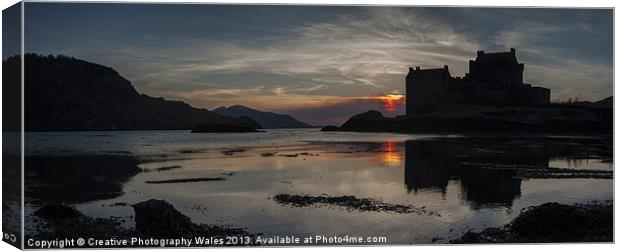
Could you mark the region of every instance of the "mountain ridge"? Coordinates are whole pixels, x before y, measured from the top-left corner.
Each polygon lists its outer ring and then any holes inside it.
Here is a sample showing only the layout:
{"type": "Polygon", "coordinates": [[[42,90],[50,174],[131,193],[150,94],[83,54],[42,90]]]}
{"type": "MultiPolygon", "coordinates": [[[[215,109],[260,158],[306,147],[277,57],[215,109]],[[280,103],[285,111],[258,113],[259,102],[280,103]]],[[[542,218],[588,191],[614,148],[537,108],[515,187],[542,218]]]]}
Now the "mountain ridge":
{"type": "MultiPolygon", "coordinates": [[[[97,130],[165,130],[192,129],[201,124],[231,125],[256,128],[261,126],[256,122],[247,118],[230,117],[218,114],[205,109],[195,108],[184,102],[168,100],[161,97],[152,97],[138,92],[131,83],[112,68],[72,57],[61,55],[55,56],[51,55],[47,56],[32,53],[24,54],[25,96],[25,131],[74,131],[97,130]]],[[[2,62],[8,65],[19,63],[19,57],[13,55],[2,62]]]]}
{"type": "Polygon", "coordinates": [[[283,128],[309,128],[314,127],[303,122],[299,121],[290,115],[258,110],[253,108],[238,104],[225,107],[224,105],[213,110],[213,112],[223,115],[236,117],[245,116],[249,117],[256,121],[260,124],[266,129],[283,128]]]}

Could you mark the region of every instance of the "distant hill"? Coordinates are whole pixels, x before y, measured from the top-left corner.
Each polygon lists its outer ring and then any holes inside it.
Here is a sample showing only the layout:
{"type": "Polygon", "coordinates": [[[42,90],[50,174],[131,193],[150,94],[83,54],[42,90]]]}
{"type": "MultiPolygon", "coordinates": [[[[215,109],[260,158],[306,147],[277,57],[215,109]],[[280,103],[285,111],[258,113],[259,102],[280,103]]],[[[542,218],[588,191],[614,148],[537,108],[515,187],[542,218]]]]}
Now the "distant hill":
{"type": "Polygon", "coordinates": [[[595,108],[608,109],[612,109],[613,107],[613,96],[609,96],[609,97],[602,99],[598,101],[590,102],[592,101],[576,101],[569,103],[566,104],[576,106],[581,106],[595,108]]]}
{"type": "Polygon", "coordinates": [[[246,116],[251,118],[255,120],[265,128],[309,128],[313,126],[304,123],[299,121],[289,115],[261,111],[244,106],[240,105],[236,105],[228,107],[220,107],[212,111],[223,115],[237,117],[246,116]]]}
{"type": "Polygon", "coordinates": [[[599,108],[606,108],[610,109],[613,108],[614,101],[613,100],[613,96],[610,96],[606,98],[592,103],[590,106],[590,107],[599,108]]]}
{"type": "MultiPolygon", "coordinates": [[[[25,54],[25,131],[99,130],[145,130],[168,129],[192,129],[201,124],[230,125],[246,127],[261,127],[251,119],[224,116],[204,109],[193,108],[186,103],[178,101],[171,101],[138,93],[129,81],[111,68],[66,56],[45,56],[34,54],[25,54]]],[[[11,57],[2,63],[8,65],[19,64],[19,57],[11,57]]]]}
{"type": "Polygon", "coordinates": [[[614,103],[613,96],[611,96],[604,99],[597,101],[594,106],[598,108],[613,108],[614,103]]]}

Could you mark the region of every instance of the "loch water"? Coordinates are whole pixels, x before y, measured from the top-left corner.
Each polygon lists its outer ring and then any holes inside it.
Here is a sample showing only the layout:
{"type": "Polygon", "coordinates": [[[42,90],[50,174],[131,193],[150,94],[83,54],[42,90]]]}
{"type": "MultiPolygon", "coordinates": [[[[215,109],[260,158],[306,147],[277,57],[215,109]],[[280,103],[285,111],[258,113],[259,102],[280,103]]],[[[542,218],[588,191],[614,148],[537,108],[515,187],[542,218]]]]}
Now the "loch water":
{"type": "Polygon", "coordinates": [[[549,202],[572,204],[613,199],[613,179],[579,178],[521,177],[514,171],[520,168],[552,168],[613,171],[613,142],[608,136],[525,135],[441,135],[329,132],[321,132],[317,129],[274,129],[259,133],[193,134],[188,131],[57,132],[26,133],[26,181],[35,180],[38,187],[53,187],[45,182],[56,180],[43,170],[51,165],[69,170],[61,175],[75,177],[103,177],[125,166],[135,165],[138,171],[127,175],[118,175],[118,185],[95,189],[86,182],[71,181],[71,187],[43,196],[35,192],[36,188],[26,189],[26,235],[36,230],[33,211],[46,202],[55,201],[71,204],[88,216],[122,219],[126,228],[133,228],[133,211],[130,205],[150,199],[163,199],[197,223],[226,225],[265,235],[326,236],[385,236],[389,244],[444,243],[461,235],[467,231],[502,226],[516,217],[522,209],[549,202]],[[334,205],[315,205],[299,207],[279,203],[272,198],[279,194],[318,196],[354,196],[394,204],[414,206],[437,214],[408,214],[380,211],[362,211],[334,205]],[[221,176],[220,181],[152,184],[147,181],[221,176]],[[42,158],[62,160],[43,162],[36,160],[42,158]],[[136,162],[122,162],[126,158],[136,159],[136,162]]]}

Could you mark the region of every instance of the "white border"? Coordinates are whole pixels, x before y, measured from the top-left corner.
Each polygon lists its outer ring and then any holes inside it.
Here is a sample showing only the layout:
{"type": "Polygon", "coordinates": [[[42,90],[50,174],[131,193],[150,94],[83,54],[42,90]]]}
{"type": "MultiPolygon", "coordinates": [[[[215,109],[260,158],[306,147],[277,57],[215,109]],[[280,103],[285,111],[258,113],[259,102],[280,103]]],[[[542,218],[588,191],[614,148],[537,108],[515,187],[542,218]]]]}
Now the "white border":
{"type": "MultiPolygon", "coordinates": [[[[481,0],[389,0],[382,1],[378,0],[269,0],[246,0],[242,1],[228,0],[205,1],[189,0],[152,0],[148,1],[142,0],[129,1],[109,0],[105,1],[87,0],[62,1],[54,2],[98,2],[121,3],[208,3],[237,4],[241,3],[256,4],[294,4],[301,5],[305,4],[314,5],[387,5],[410,6],[414,5],[421,6],[467,6],[490,7],[526,7],[599,8],[616,8],[616,3],[612,1],[594,0],[585,1],[581,0],[503,0],[499,1],[481,0]]],[[[529,250],[580,250],[588,249],[613,250],[615,244],[555,244],[551,245],[465,245],[455,246],[433,245],[393,246],[383,246],[378,248],[387,248],[391,250],[408,250],[412,248],[420,250],[445,250],[457,248],[464,251],[494,250],[498,249],[520,251],[525,248],[529,250]]],[[[614,9],[614,83],[618,80],[615,73],[618,68],[615,63],[618,53],[615,49],[618,44],[616,37],[618,27],[614,9]]],[[[309,248],[326,251],[335,247],[301,247],[299,248],[289,248],[289,250],[301,250],[309,248]]],[[[336,247],[341,250],[375,249],[378,247],[336,247]]],[[[5,9],[18,1],[1,1],[0,8],[5,9]]],[[[614,202],[619,198],[615,190],[618,180],[614,178],[614,202]]],[[[614,123],[617,125],[619,110],[614,109],[614,123]]],[[[3,250],[13,247],[1,241],[0,246],[3,250]]],[[[614,223],[617,223],[618,208],[614,207],[614,223]]],[[[22,43],[24,38],[24,25],[22,12],[22,43]]],[[[26,2],[52,2],[43,0],[26,0],[26,2]]],[[[229,250],[243,250],[240,248],[225,248],[229,250]]],[[[617,151],[614,151],[614,159],[618,159],[617,151]]],[[[618,240],[618,231],[616,231],[614,240],[618,240]]],[[[618,96],[614,84],[614,96],[618,96]]],[[[266,249],[275,249],[279,247],[266,247],[266,249]]],[[[22,60],[22,82],[23,78],[23,58],[22,60]]],[[[618,139],[614,133],[614,143],[618,139]]],[[[153,250],[170,250],[168,249],[149,249],[153,250]]],[[[22,106],[22,120],[23,118],[23,104],[22,106]]],[[[22,57],[24,48],[22,44],[22,57]]],[[[2,120],[0,115],[0,128],[2,120]]],[[[0,102],[0,114],[2,106],[0,102]]],[[[22,154],[24,149],[22,144],[22,154]]],[[[614,99],[614,108],[616,103],[614,99]]]]}

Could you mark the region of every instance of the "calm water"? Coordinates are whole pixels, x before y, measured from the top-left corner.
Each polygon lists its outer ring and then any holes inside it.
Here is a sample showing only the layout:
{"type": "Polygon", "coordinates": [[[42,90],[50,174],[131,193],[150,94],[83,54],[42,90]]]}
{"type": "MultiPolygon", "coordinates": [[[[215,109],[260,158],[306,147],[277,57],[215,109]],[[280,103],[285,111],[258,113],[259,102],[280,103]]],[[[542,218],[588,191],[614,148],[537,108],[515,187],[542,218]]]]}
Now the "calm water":
{"type": "MultiPolygon", "coordinates": [[[[26,136],[27,155],[79,156],[100,154],[134,156],[141,160],[139,167],[145,171],[132,176],[122,183],[122,195],[112,197],[80,199],[71,202],[85,214],[97,217],[119,217],[127,219],[125,226],[132,227],[133,209],[129,206],[108,206],[118,202],[132,204],[153,198],[166,200],[195,222],[239,227],[266,235],[323,235],[386,236],[389,243],[430,243],[434,239],[440,243],[459,236],[468,229],[479,229],[505,224],[518,215],[522,208],[547,202],[573,203],[613,199],[613,179],[522,179],[507,171],[467,168],[475,165],[539,168],[553,167],[579,169],[613,170],[610,139],[567,137],[538,137],[431,135],[405,135],[401,134],[320,132],[316,129],[280,130],[262,133],[242,134],[191,134],[187,131],[85,132],[31,133],[26,136]],[[333,206],[292,207],[276,203],[271,197],[280,193],[318,196],[324,194],[331,196],[353,195],[359,198],[372,198],[390,203],[412,205],[436,212],[442,216],[353,211],[333,206]],[[197,177],[226,177],[224,181],[167,184],[147,184],[146,181],[197,177]],[[181,167],[164,171],[156,169],[171,166],[181,167]]],[[[27,199],[27,215],[39,207],[42,201],[27,199]]],[[[90,163],[78,161],[72,164],[87,172],[90,163]]],[[[29,173],[27,160],[26,177],[40,175],[35,172],[29,173]]],[[[35,231],[31,222],[27,227],[28,231],[35,231]]]]}

